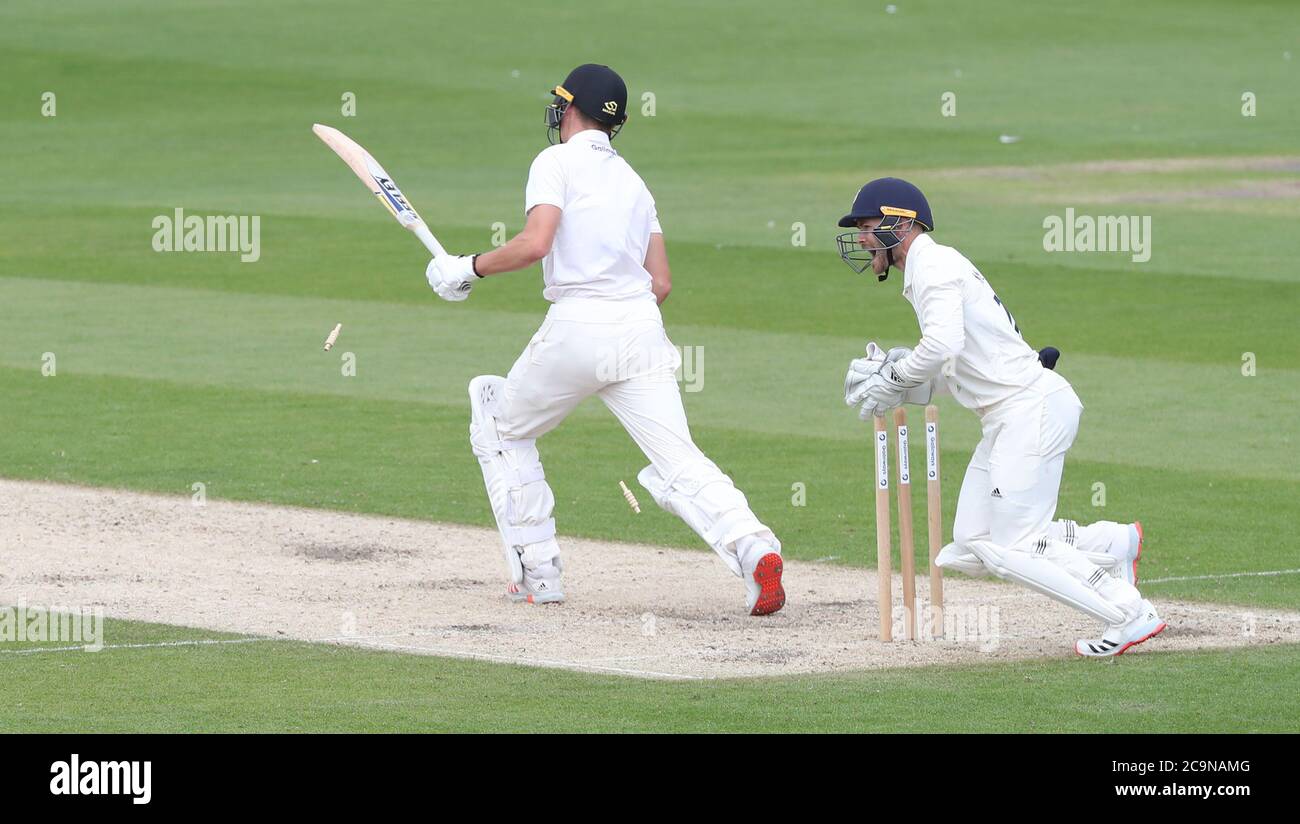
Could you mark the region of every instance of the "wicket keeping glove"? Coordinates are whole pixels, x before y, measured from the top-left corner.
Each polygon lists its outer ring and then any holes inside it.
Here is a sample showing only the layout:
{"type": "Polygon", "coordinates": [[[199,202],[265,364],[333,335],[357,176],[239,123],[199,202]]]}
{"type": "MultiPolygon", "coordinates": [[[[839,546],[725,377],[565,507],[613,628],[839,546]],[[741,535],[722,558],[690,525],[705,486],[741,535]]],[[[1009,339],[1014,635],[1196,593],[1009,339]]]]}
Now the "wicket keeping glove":
{"type": "Polygon", "coordinates": [[[473,268],[473,256],[455,256],[447,255],[432,259],[426,269],[426,277],[430,286],[438,296],[448,301],[459,302],[468,298],[474,282],[478,277],[473,268]]]}
{"type": "Polygon", "coordinates": [[[884,379],[880,373],[876,373],[866,380],[861,389],[861,402],[859,414],[859,418],[865,421],[869,420],[874,416],[882,416],[889,410],[902,405],[905,401],[906,390],[894,386],[884,379]]]}
{"type": "Polygon", "coordinates": [[[867,380],[881,370],[885,363],[897,361],[910,354],[911,349],[904,347],[896,347],[885,352],[874,341],[867,344],[866,357],[852,360],[845,380],[845,404],[851,406],[859,404],[863,400],[867,380]]]}

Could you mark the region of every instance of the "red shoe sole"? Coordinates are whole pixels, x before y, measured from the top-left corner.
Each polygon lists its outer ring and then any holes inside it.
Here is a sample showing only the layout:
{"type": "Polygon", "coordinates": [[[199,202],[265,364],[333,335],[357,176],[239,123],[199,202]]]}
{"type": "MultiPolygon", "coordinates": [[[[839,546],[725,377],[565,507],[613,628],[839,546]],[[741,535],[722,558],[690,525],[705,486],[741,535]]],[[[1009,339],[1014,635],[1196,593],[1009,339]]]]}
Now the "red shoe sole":
{"type": "Polygon", "coordinates": [[[753,574],[753,579],[761,588],[760,594],[750,614],[755,616],[769,614],[779,611],[785,604],[786,596],[781,581],[783,562],[781,556],[776,553],[768,553],[758,563],[753,574]]]}
{"type": "Polygon", "coordinates": [[[1134,586],[1136,587],[1138,583],[1138,563],[1141,557],[1144,545],[1144,533],[1140,521],[1133,523],[1139,535],[1139,543],[1137,553],[1132,563],[1132,570],[1134,586]]]}

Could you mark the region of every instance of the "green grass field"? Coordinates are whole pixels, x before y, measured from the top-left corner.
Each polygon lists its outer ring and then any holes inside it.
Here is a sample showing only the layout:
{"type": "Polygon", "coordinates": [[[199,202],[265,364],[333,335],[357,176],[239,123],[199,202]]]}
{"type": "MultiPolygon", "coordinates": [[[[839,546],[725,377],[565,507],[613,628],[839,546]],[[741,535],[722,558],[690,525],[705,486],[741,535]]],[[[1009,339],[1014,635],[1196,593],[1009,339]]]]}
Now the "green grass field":
{"type": "Polygon", "coordinates": [[[26,699],[0,704],[0,731],[205,732],[407,731],[652,732],[746,731],[801,732],[905,732],[923,730],[982,733],[1111,730],[1127,732],[1294,732],[1295,709],[1281,706],[1274,690],[1300,667],[1300,648],[1133,656],[1100,663],[1081,660],[1025,662],[1016,665],[896,670],[870,674],[694,682],[651,681],[272,640],[241,642],[239,637],[180,628],[109,620],[104,633],[117,644],[162,644],[203,640],[235,643],[31,655],[6,653],[0,659],[9,679],[23,683],[26,699]],[[538,712],[538,695],[564,696],[538,712]]]}
{"type": "MultiPolygon", "coordinates": [[[[897,273],[885,285],[852,274],[834,254],[835,222],[865,180],[890,173],[918,182],[935,208],[938,240],[960,247],[994,283],[1032,345],[1054,345],[1087,410],[1062,488],[1060,514],[1082,521],[1143,519],[1149,536],[1144,575],[1154,596],[1281,608],[1300,604],[1300,575],[1219,577],[1296,568],[1293,529],[1300,489],[1295,408],[1300,399],[1300,235],[1299,11],[1290,2],[1154,2],[901,4],[897,14],[850,2],[590,4],[315,3],[9,2],[0,8],[0,127],[11,184],[0,193],[0,476],[185,494],[200,481],[212,496],[486,525],[491,517],[466,439],[469,378],[505,372],[544,314],[539,270],[491,279],[460,305],[439,302],[423,281],[424,256],[309,130],[314,121],[339,126],[381,158],[450,250],[488,249],[495,222],[521,229],[524,177],[544,138],[545,91],[580,61],[609,62],[627,78],[633,101],[653,94],[654,117],[637,110],[615,145],[645,177],[658,202],[676,282],[664,313],[673,342],[704,351],[703,391],[685,394],[696,440],[741,486],[794,558],[873,564],[867,430],[840,402],[844,367],[869,338],[910,346],[918,335],[897,273]],[[1151,215],[1153,258],[1044,252],[1042,220],[1069,207],[1082,214],[1151,215]],[[190,214],[260,215],[262,256],[153,252],[151,220],[180,207],[190,214]],[[319,348],[335,321],[345,326],[334,353],[319,348]],[[957,117],[940,116],[943,93],[956,94],[957,117]],[[1242,116],[1242,93],[1257,95],[1258,116],[1242,116]],[[356,117],[340,116],[343,93],[356,94],[356,117]],[[42,93],[56,94],[57,116],[42,117],[42,93]],[[792,506],[792,485],[807,485],[807,506],[792,506]],[[340,374],[343,353],[356,355],[356,376],[340,374]],[[807,245],[791,244],[793,223],[806,226],[807,245]]],[[[1136,656],[1109,667],[1060,662],[693,685],[664,684],[301,644],[261,643],[107,652],[99,656],[1,655],[0,730],[436,729],[733,730],[1293,730],[1300,714],[1276,687],[1300,678],[1300,648],[1136,656]],[[515,712],[522,692],[540,687],[573,697],[562,717],[528,723],[515,712]],[[1094,697],[1132,688],[1133,703],[1102,713],[1094,697]],[[1031,703],[1016,689],[1026,678],[1043,686],[1031,703]],[[787,717],[758,711],[777,698],[787,717]]],[[[698,547],[685,525],[652,507],[631,521],[612,485],[645,462],[601,404],[591,402],[541,444],[563,534],[698,547]]],[[[947,519],[978,431],[973,414],[942,404],[947,519]]],[[[193,630],[116,623],[114,640],[204,637],[193,630]]]]}

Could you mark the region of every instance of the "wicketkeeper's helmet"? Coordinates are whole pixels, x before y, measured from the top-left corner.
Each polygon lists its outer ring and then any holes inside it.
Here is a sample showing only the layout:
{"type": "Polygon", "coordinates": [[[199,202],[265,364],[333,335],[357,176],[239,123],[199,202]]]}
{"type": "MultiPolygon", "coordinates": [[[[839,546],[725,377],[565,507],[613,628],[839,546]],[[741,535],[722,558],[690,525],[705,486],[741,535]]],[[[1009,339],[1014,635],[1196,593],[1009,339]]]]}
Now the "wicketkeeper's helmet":
{"type": "MultiPolygon", "coordinates": [[[[837,235],[837,243],[841,258],[856,272],[861,273],[871,265],[871,259],[876,251],[885,250],[889,264],[893,265],[892,249],[900,244],[903,238],[900,232],[905,233],[916,223],[926,231],[933,231],[934,223],[929,204],[922,192],[913,184],[897,178],[880,178],[871,181],[862,187],[855,198],[849,213],[839,220],[838,225],[843,228],[857,227],[859,221],[865,218],[878,217],[882,219],[874,229],[869,230],[881,243],[881,247],[864,247],[859,239],[865,230],[857,229],[837,235]]],[[[878,280],[883,281],[888,277],[888,267],[878,280]]]]}

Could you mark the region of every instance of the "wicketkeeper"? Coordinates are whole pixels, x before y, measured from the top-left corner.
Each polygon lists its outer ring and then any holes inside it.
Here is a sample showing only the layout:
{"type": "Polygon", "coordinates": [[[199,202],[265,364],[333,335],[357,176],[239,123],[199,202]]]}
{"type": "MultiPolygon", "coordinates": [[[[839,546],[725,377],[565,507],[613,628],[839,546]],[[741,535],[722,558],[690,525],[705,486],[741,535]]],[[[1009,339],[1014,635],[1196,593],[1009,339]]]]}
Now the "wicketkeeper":
{"type": "Polygon", "coordinates": [[[606,65],[581,65],[551,91],[555,98],[545,111],[550,145],[533,160],[525,191],[526,224],[521,232],[500,248],[478,255],[435,258],[427,268],[428,282],[446,300],[464,300],[478,279],[543,263],[544,297],[553,304],[540,328],[504,378],[485,374],[470,381],[470,443],[478,458],[503,544],[509,577],[508,597],[519,602],[550,603],[564,600],[552,492],[545,479],[535,441],[556,427],[584,399],[594,394],[602,400],[651,462],[637,477],[660,506],[685,520],[747,584],[747,607],[754,616],[778,611],[783,605],[781,542],[751,511],[745,497],[692,440],[675,375],[681,356],[665,334],[659,306],[671,291],[671,274],[654,199],[640,177],[610,144],[627,120],[625,82],[606,65]]]}
{"type": "Polygon", "coordinates": [[[991,573],[1025,585],[1098,619],[1105,625],[1100,637],[1076,641],[1076,652],[1088,656],[1115,656],[1161,632],[1167,626],[1135,587],[1143,537],[1140,523],[1100,522],[1084,526],[1068,520],[1054,520],[1064,459],[1077,433],[1082,405],[1069,383],[1052,369],[1057,352],[1044,350],[1043,360],[1023,339],[1013,317],[980,271],[954,248],[940,245],[930,235],[935,225],[928,202],[917,187],[897,178],[880,178],[864,185],[838,226],[853,229],[837,236],[840,255],[857,273],[870,268],[882,283],[893,266],[903,271],[903,295],[914,308],[923,335],[914,349],[900,347],[884,353],[869,344],[869,357],[852,361],[846,378],[845,399],[865,421],[903,403],[927,404],[936,391],[945,390],[980,417],[983,437],[974,452],[963,480],[953,531],[954,542],[941,550],[938,565],[976,575],[991,573]]]}

